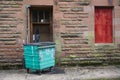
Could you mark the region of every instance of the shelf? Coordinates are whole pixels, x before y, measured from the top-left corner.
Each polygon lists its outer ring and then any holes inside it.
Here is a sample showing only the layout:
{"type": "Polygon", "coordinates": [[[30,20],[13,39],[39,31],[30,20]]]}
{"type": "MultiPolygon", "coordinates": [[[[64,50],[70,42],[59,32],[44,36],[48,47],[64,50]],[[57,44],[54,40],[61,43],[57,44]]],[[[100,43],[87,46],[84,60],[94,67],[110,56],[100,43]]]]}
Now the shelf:
{"type": "Polygon", "coordinates": [[[32,22],[32,24],[36,24],[43,25],[49,25],[51,23],[49,22],[32,22]]]}

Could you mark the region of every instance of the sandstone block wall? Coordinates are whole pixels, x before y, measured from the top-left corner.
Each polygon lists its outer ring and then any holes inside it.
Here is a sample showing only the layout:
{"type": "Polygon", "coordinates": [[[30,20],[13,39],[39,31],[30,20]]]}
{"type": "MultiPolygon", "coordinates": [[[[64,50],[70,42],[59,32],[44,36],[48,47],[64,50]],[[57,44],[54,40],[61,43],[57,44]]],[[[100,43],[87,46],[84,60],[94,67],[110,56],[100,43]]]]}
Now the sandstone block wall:
{"type": "Polygon", "coordinates": [[[0,0],[0,65],[9,64],[13,65],[14,64],[22,64],[23,56],[23,45],[26,41],[26,6],[27,4],[35,6],[49,6],[47,5],[53,6],[53,33],[54,41],[56,44],[56,58],[59,58],[64,62],[68,60],[69,63],[71,58],[78,61],[105,61],[119,61],[120,55],[120,35],[119,37],[120,31],[120,1],[118,0],[45,0],[0,0]],[[95,6],[113,7],[113,39],[113,43],[109,44],[97,44],[94,42],[95,36],[94,38],[95,33],[94,30],[95,25],[94,20],[94,12],[95,6]]]}
{"type": "Polygon", "coordinates": [[[23,49],[22,49],[24,41],[26,40],[24,40],[25,32],[25,28],[24,21],[25,23],[24,16],[24,10],[22,9],[24,1],[22,0],[1,0],[0,3],[0,65],[10,64],[11,65],[17,64],[21,64],[23,57],[23,49]]]}
{"type": "Polygon", "coordinates": [[[74,59],[77,64],[78,62],[76,61],[83,62],[81,61],[94,62],[104,62],[108,61],[109,62],[120,61],[120,60],[118,60],[120,57],[119,50],[120,46],[119,48],[120,41],[119,40],[120,38],[118,34],[119,32],[119,23],[116,22],[119,22],[119,9],[120,7],[118,3],[118,0],[55,0],[54,5],[54,22],[55,36],[55,40],[57,44],[58,53],[60,53],[59,57],[61,57],[61,59],[59,60],[63,61],[63,63],[69,62],[71,63],[74,59]],[[113,43],[108,43],[110,44],[105,43],[101,44],[96,44],[95,41],[95,34],[94,28],[95,30],[95,25],[94,14],[95,6],[106,7],[113,7],[113,43]],[[72,56],[72,60],[71,59],[72,56]]]}

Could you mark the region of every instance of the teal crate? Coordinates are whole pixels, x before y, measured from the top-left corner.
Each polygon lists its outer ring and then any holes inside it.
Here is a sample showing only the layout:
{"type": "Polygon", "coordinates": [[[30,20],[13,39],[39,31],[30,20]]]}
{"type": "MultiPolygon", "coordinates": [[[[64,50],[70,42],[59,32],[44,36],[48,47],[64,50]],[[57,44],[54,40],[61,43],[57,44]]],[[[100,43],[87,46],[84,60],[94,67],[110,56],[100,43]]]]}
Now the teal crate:
{"type": "Polygon", "coordinates": [[[43,70],[47,68],[49,68],[55,66],[55,44],[53,43],[31,43],[29,44],[25,44],[24,47],[24,54],[25,66],[27,69],[36,70],[43,70]]]}

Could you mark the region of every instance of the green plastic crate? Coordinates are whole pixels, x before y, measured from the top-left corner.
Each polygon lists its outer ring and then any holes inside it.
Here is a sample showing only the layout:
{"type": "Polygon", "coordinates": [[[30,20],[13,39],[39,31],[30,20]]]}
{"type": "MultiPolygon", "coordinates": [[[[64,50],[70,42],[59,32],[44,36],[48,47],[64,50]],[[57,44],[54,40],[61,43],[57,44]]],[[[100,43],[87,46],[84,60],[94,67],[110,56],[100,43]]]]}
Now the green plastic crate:
{"type": "Polygon", "coordinates": [[[45,43],[34,43],[24,44],[24,54],[25,66],[27,69],[36,70],[41,70],[55,66],[55,44],[50,42],[48,43],[49,42],[45,43]]]}

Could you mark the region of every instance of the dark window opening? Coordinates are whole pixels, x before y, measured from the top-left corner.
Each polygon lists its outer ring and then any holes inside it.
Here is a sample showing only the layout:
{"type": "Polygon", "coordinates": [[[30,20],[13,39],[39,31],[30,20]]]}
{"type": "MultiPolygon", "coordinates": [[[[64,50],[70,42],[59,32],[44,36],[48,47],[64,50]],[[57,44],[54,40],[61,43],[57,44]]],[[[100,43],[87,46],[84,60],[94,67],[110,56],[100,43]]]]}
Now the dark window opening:
{"type": "Polygon", "coordinates": [[[37,18],[38,12],[37,10],[33,10],[32,13],[32,22],[37,22],[37,18]]]}
{"type": "Polygon", "coordinates": [[[45,22],[50,22],[50,12],[49,11],[45,11],[45,22]]]}
{"type": "Polygon", "coordinates": [[[44,15],[43,11],[39,11],[39,22],[44,22],[44,15]]]}

